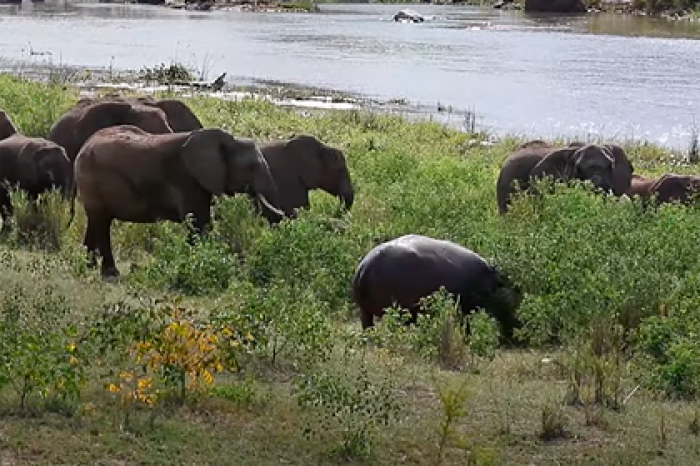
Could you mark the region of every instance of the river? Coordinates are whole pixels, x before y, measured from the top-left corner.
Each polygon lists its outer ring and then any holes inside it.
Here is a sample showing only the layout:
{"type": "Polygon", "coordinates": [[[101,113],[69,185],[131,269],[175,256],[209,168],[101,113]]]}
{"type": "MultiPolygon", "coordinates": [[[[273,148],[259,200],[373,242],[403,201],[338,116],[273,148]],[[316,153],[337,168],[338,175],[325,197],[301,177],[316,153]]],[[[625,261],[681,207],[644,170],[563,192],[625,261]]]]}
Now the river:
{"type": "MultiPolygon", "coordinates": [[[[437,105],[476,112],[480,126],[498,134],[523,134],[534,137],[589,137],[639,138],[677,148],[687,148],[700,106],[700,23],[681,22],[608,14],[590,14],[586,16],[534,15],[518,11],[499,11],[487,7],[414,5],[410,8],[435,18],[420,24],[393,23],[391,18],[401,5],[363,4],[322,5],[319,14],[287,13],[257,13],[230,11],[192,12],[155,6],[94,3],[74,3],[56,0],[33,4],[24,2],[21,6],[0,6],[0,59],[28,64],[59,63],[95,68],[137,69],[175,60],[209,72],[210,79],[226,71],[231,82],[268,80],[334,89],[382,100],[405,99],[429,113],[437,113],[437,105]]],[[[441,118],[458,126],[461,116],[440,111],[441,118]]]]}

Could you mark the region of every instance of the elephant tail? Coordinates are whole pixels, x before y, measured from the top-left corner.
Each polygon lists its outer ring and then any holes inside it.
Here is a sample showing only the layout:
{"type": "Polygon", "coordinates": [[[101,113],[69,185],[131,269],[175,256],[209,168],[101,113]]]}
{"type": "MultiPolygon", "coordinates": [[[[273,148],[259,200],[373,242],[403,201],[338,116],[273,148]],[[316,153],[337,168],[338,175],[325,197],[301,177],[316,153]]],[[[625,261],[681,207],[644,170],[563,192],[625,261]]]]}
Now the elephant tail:
{"type": "Polygon", "coordinates": [[[75,215],[75,201],[77,194],[77,186],[74,180],[72,184],[70,194],[70,204],[69,217],[66,227],[67,229],[71,225],[75,215]]]}

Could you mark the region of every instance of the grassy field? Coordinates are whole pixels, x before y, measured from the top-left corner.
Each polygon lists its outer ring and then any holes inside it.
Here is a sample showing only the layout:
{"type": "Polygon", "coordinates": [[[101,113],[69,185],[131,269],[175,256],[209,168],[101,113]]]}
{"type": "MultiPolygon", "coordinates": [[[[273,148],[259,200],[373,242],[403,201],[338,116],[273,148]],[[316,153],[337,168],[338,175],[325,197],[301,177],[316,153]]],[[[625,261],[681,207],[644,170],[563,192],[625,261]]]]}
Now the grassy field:
{"type": "MultiPolygon", "coordinates": [[[[81,244],[85,221],[80,208],[71,228],[65,228],[68,207],[55,196],[46,196],[37,219],[17,192],[16,228],[0,240],[0,464],[202,464],[269,465],[293,464],[538,465],[696,465],[700,460],[700,407],[696,399],[700,374],[700,251],[697,209],[672,206],[644,212],[638,203],[595,196],[580,185],[540,200],[519,198],[509,216],[497,216],[494,187],[501,160],[521,141],[511,138],[489,146],[482,135],[461,133],[430,123],[411,123],[396,117],[353,112],[300,113],[251,100],[234,103],[196,97],[187,101],[205,124],[261,140],[308,132],[345,151],[357,192],[352,212],[338,217],[336,199],[314,192],[311,210],[272,229],[254,215],[245,197],[225,198],[216,202],[214,235],[193,246],[186,244],[183,226],[116,224],[112,238],[122,275],[119,283],[104,283],[96,270],[87,270],[81,244]],[[456,323],[449,296],[437,295],[429,304],[432,316],[416,328],[406,329],[391,314],[369,334],[363,334],[349,295],[351,277],[360,258],[376,244],[408,232],[455,240],[499,264],[527,292],[520,309],[525,347],[508,351],[496,348],[493,322],[483,314],[474,314],[469,338],[456,323]]],[[[46,135],[50,124],[78,98],[73,90],[1,77],[0,105],[27,135],[46,135]]],[[[682,157],[652,146],[622,142],[640,174],[696,171],[682,157]]]]}

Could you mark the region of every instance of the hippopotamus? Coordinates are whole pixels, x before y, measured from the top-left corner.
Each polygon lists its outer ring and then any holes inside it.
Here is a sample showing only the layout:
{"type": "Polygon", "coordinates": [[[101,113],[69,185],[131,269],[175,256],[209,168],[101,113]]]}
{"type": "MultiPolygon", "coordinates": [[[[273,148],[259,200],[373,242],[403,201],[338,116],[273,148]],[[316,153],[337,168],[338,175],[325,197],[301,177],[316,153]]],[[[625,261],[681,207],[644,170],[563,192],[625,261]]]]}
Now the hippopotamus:
{"type": "Polygon", "coordinates": [[[394,15],[393,20],[396,22],[411,22],[415,23],[420,22],[424,22],[425,18],[419,13],[413,10],[409,9],[403,9],[394,15]]]}
{"type": "Polygon", "coordinates": [[[519,326],[514,312],[521,300],[521,294],[504,273],[473,251],[453,242],[410,233],[378,245],[368,252],[356,268],[352,284],[353,300],[359,308],[363,330],[373,326],[375,317],[382,318],[385,308],[397,305],[411,313],[410,322],[414,322],[421,311],[419,301],[443,287],[458,298],[461,311],[466,314],[480,306],[500,323],[502,337],[509,342],[512,338],[514,328],[519,326]]]}

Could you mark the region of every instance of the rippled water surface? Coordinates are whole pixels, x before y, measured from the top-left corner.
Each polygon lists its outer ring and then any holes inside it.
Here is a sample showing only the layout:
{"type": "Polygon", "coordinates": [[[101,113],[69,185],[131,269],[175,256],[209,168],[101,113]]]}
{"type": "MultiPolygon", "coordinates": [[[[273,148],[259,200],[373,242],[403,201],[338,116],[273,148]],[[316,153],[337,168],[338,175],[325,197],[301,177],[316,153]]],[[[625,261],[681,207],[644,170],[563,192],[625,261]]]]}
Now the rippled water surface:
{"type": "Polygon", "coordinates": [[[639,137],[679,147],[685,147],[700,106],[700,24],[603,14],[580,16],[534,16],[521,12],[503,12],[487,8],[417,5],[410,7],[434,18],[422,24],[393,23],[389,18],[402,7],[395,5],[321,5],[321,14],[248,13],[232,11],[190,12],[151,6],[79,3],[49,0],[42,4],[24,3],[20,6],[0,6],[0,57],[13,60],[60,63],[90,67],[142,68],[175,59],[197,67],[208,66],[212,77],[225,70],[231,78],[274,80],[357,92],[380,99],[404,98],[413,103],[475,110],[485,126],[496,131],[542,136],[602,134],[609,137],[639,137]]]}

